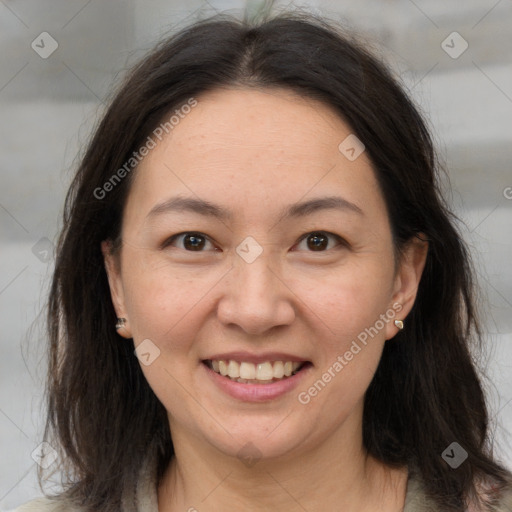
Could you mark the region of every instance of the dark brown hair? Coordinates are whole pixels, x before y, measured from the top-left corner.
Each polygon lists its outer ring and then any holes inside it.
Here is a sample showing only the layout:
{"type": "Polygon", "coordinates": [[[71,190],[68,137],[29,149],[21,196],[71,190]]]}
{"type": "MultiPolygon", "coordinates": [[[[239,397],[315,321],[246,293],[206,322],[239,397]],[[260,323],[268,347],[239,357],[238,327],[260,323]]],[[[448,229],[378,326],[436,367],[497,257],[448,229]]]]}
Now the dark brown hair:
{"type": "Polygon", "coordinates": [[[320,101],[334,109],[364,143],[385,198],[396,250],[421,232],[429,239],[429,253],[415,304],[407,319],[406,329],[385,345],[381,361],[365,396],[363,439],[367,452],[392,467],[417,467],[429,494],[446,510],[464,510],[464,501],[475,494],[475,480],[485,476],[503,488],[511,475],[490,454],[486,401],[470,348],[479,349],[482,337],[476,316],[470,259],[439,189],[439,168],[431,137],[422,116],[384,64],[332,22],[299,12],[281,14],[253,24],[224,15],[200,21],[163,41],[131,70],[115,94],[92,137],[66,197],[47,316],[49,339],[48,415],[44,439],[61,451],[66,486],[60,497],[81,503],[92,511],[119,511],[122,490],[134,487],[143,458],[150,449],[157,451],[159,479],[174,453],[166,411],[148,385],[130,343],[122,340],[114,329],[116,320],[100,246],[101,240],[113,240],[118,251],[123,209],[136,168],[101,198],[97,192],[131,157],[165,117],[192,98],[219,87],[283,88],[320,101]],[[468,459],[454,471],[440,456],[454,440],[468,452],[468,459]]]}

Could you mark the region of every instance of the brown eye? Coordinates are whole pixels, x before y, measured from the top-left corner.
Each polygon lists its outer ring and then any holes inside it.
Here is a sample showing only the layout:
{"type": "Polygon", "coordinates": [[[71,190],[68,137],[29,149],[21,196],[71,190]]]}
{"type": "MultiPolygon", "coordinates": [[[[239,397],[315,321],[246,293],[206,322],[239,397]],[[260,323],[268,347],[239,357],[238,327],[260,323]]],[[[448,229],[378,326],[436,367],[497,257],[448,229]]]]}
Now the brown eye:
{"type": "Polygon", "coordinates": [[[306,239],[307,241],[308,247],[315,251],[322,250],[326,248],[328,244],[328,237],[321,233],[319,234],[313,234],[309,235],[306,239]]]}
{"type": "Polygon", "coordinates": [[[187,250],[200,250],[204,247],[205,243],[205,237],[204,237],[200,235],[192,234],[188,234],[184,236],[184,245],[187,250]]]}
{"type": "Polygon", "coordinates": [[[309,251],[320,252],[325,252],[329,243],[329,239],[334,239],[343,245],[344,240],[339,236],[335,234],[321,231],[307,233],[300,241],[301,242],[305,241],[309,251]]]}
{"type": "Polygon", "coordinates": [[[166,247],[170,245],[174,245],[174,243],[177,239],[182,238],[183,242],[183,246],[177,248],[182,248],[187,251],[192,252],[204,252],[203,249],[206,243],[210,243],[207,236],[201,233],[193,232],[186,232],[171,236],[164,244],[163,247],[166,247]]]}

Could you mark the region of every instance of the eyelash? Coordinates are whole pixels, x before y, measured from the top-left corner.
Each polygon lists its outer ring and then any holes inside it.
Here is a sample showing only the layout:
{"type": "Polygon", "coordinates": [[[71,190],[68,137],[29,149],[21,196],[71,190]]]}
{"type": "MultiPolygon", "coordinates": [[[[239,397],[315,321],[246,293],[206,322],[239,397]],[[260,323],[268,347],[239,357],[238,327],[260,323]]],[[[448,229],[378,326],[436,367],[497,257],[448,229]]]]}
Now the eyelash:
{"type": "MultiPolygon", "coordinates": [[[[336,234],[326,231],[319,231],[315,230],[305,234],[298,240],[297,244],[301,243],[304,240],[310,235],[317,234],[328,235],[326,236],[331,237],[337,240],[339,244],[333,248],[335,248],[341,246],[349,247],[349,244],[342,237],[336,234]]],[[[161,248],[163,249],[171,245],[178,237],[186,235],[191,235],[203,237],[212,243],[208,236],[203,233],[199,232],[190,231],[188,232],[183,232],[173,235],[163,242],[161,248]]],[[[328,251],[333,249],[332,248],[321,251],[306,251],[309,252],[328,252],[328,251]]],[[[200,253],[206,251],[189,251],[183,248],[186,252],[190,252],[192,253],[196,252],[200,253]]]]}

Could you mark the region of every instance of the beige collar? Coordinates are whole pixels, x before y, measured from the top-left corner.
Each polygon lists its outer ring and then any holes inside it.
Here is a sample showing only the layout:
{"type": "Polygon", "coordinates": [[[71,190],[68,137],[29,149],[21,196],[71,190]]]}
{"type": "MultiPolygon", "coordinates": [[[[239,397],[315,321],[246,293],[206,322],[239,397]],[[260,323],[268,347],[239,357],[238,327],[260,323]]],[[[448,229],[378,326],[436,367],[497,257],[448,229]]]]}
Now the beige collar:
{"type": "MultiPolygon", "coordinates": [[[[155,457],[148,456],[145,461],[141,470],[136,491],[128,492],[124,493],[123,506],[123,512],[158,512],[158,501],[156,481],[156,468],[155,457]]],[[[436,506],[426,497],[423,486],[415,471],[409,471],[409,475],[406,494],[404,512],[439,512],[436,506]]]]}

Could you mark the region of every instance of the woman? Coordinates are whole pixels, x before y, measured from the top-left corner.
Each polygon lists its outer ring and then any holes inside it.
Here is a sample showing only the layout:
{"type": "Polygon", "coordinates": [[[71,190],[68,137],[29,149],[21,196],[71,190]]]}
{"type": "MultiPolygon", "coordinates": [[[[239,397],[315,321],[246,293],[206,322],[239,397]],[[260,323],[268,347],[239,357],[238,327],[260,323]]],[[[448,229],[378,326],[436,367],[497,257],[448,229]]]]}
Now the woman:
{"type": "Polygon", "coordinates": [[[200,22],[163,42],[131,71],[98,126],[68,194],[49,306],[50,358],[46,441],[59,451],[66,480],[63,493],[23,505],[19,511],[176,511],[261,510],[512,511],[512,474],[490,455],[486,402],[469,347],[481,337],[474,307],[469,257],[437,188],[438,167],[429,134],[419,113],[386,68],[357,43],[342,35],[332,23],[299,14],[284,14],[252,27],[226,16],[200,22]]]}

